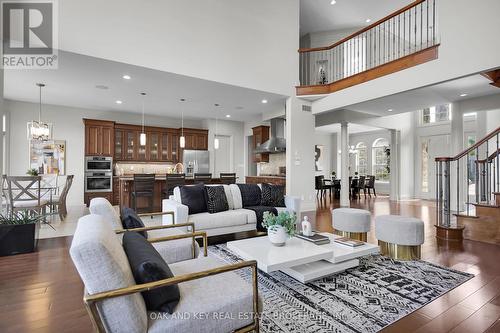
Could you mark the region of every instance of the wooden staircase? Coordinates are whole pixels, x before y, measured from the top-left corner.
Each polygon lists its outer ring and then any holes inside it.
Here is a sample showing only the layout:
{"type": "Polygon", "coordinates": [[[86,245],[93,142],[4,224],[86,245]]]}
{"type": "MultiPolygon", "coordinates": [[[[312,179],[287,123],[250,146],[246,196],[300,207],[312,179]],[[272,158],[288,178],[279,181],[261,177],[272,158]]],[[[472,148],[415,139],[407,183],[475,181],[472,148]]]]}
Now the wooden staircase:
{"type": "Polygon", "coordinates": [[[466,239],[479,241],[496,244],[500,245],[500,193],[495,192],[495,202],[492,204],[485,204],[481,203],[473,204],[475,207],[475,215],[471,216],[456,214],[457,220],[460,225],[465,227],[463,237],[466,239]]]}

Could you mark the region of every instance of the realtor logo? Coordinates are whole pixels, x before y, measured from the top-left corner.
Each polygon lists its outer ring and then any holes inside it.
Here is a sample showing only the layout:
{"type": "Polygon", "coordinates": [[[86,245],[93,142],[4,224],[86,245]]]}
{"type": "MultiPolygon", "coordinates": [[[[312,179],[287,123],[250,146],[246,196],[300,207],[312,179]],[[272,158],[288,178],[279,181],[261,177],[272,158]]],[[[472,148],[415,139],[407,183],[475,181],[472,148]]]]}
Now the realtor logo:
{"type": "Polygon", "coordinates": [[[5,69],[57,69],[57,49],[56,10],[57,4],[54,0],[38,1],[2,1],[1,6],[2,28],[2,67],[5,69]]]}

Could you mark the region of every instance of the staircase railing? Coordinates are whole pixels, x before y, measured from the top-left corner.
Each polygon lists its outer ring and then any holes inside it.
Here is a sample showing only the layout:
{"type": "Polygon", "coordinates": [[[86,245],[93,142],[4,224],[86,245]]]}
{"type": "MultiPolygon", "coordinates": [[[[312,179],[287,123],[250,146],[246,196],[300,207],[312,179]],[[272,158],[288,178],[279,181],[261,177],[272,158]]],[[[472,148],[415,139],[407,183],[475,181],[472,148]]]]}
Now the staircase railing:
{"type": "Polygon", "coordinates": [[[493,192],[500,192],[500,126],[476,143],[462,152],[452,157],[439,157],[435,158],[436,166],[436,194],[437,216],[437,225],[445,227],[451,227],[452,215],[452,198],[456,201],[456,215],[473,216],[472,213],[471,205],[484,204],[489,205],[493,199],[493,192]],[[452,179],[455,183],[452,190],[452,179]]]}
{"type": "Polygon", "coordinates": [[[299,48],[300,60],[300,86],[309,86],[329,84],[402,58],[437,45],[436,0],[418,0],[397,11],[343,39],[327,47],[307,48],[299,48]]]}

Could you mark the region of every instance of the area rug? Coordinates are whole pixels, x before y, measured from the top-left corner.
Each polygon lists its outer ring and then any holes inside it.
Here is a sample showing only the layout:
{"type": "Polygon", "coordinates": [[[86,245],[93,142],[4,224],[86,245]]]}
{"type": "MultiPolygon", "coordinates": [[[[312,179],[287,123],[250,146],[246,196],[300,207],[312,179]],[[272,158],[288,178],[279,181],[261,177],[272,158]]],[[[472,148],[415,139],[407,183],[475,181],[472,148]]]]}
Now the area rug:
{"type": "MultiPolygon", "coordinates": [[[[398,261],[378,255],[360,258],[360,266],[335,275],[305,284],[299,282],[279,271],[268,274],[259,270],[259,294],[263,301],[263,310],[260,320],[260,332],[376,332],[388,325],[407,315],[470,279],[473,275],[422,261],[398,261]]],[[[209,246],[209,255],[228,263],[234,263],[242,260],[223,245],[209,246]]],[[[251,271],[247,269],[236,272],[246,280],[251,282],[251,271]]]]}

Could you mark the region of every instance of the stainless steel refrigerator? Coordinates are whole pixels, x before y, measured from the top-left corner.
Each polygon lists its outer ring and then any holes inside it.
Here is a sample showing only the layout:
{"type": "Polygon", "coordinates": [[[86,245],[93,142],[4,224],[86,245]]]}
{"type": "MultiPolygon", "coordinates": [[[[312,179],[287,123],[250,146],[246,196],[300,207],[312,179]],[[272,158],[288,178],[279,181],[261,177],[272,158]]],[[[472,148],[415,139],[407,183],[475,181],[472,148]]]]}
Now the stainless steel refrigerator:
{"type": "Polygon", "coordinates": [[[183,164],[186,176],[192,176],[196,173],[209,173],[210,168],[209,159],[209,151],[193,150],[184,150],[183,155],[183,164]]]}

